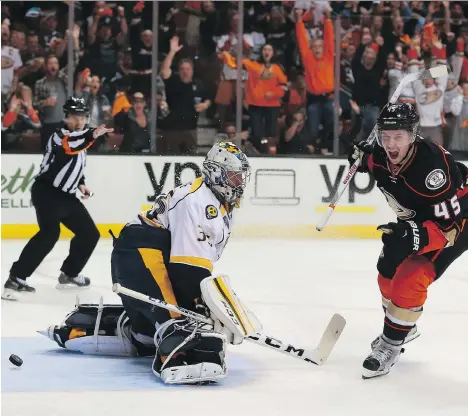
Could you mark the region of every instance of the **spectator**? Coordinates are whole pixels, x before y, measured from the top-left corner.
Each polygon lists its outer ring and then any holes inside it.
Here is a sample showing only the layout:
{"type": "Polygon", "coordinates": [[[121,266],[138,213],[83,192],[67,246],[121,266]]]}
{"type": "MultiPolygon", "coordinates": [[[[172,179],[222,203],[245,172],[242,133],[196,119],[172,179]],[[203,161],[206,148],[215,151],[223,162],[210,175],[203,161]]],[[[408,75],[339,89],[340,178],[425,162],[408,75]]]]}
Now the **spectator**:
{"type": "Polygon", "coordinates": [[[285,67],[290,67],[292,60],[292,39],[291,34],[294,28],[293,22],[290,19],[286,14],[282,6],[272,6],[270,13],[265,15],[265,19],[263,22],[263,32],[266,40],[264,43],[272,45],[275,51],[275,58],[277,63],[285,67]]]}
{"type": "Polygon", "coordinates": [[[16,88],[18,80],[18,71],[23,65],[19,51],[19,50],[10,45],[10,30],[7,24],[3,23],[1,27],[2,53],[1,85],[1,90],[2,96],[9,96],[16,88]]]}
{"type": "MultiPolygon", "coordinates": [[[[89,120],[89,127],[96,128],[107,123],[112,119],[111,108],[108,98],[101,91],[101,82],[99,76],[94,75],[90,77],[90,86],[89,91],[83,91],[80,93],[77,92],[76,96],[84,99],[90,111],[89,120]]],[[[90,150],[101,150],[105,145],[107,134],[106,134],[99,137],[90,148],[90,150]]]]}
{"type": "Polygon", "coordinates": [[[11,30],[10,45],[13,47],[19,50],[21,54],[24,50],[26,46],[26,37],[25,33],[22,29],[18,28],[14,28],[11,30]]]}
{"type": "Polygon", "coordinates": [[[127,41],[128,28],[123,7],[118,6],[118,14],[120,18],[120,31],[115,39],[112,35],[112,10],[108,8],[104,8],[98,9],[93,19],[93,22],[89,28],[88,37],[89,53],[85,60],[84,65],[90,68],[93,74],[98,75],[101,79],[106,78],[106,80],[112,79],[116,73],[118,61],[118,50],[127,41]]]}
{"type": "Polygon", "coordinates": [[[286,93],[284,98],[285,104],[285,113],[291,115],[297,111],[306,107],[307,98],[307,94],[306,81],[303,73],[296,74],[296,78],[286,93]]]}
{"type": "Polygon", "coordinates": [[[51,48],[52,43],[55,39],[59,38],[63,39],[63,33],[57,31],[58,22],[56,14],[57,14],[56,9],[42,11],[41,16],[41,32],[42,36],[40,40],[41,40],[41,45],[47,50],[51,48]]]}
{"type": "Polygon", "coordinates": [[[354,56],[356,52],[356,47],[352,44],[348,44],[347,42],[342,46],[345,46],[344,51],[343,49],[340,72],[340,105],[342,109],[344,119],[351,119],[351,112],[350,99],[351,99],[354,82],[354,76],[352,70],[352,61],[354,56]]]}
{"type": "Polygon", "coordinates": [[[10,101],[8,110],[4,115],[2,110],[2,136],[1,145],[2,150],[8,150],[17,149],[26,131],[40,128],[41,124],[38,116],[32,105],[32,93],[30,88],[20,83],[18,86],[17,90],[12,96],[10,101]]]}
{"type": "MultiPolygon", "coordinates": [[[[62,125],[63,115],[62,108],[66,100],[68,95],[67,91],[68,83],[67,66],[60,70],[57,56],[53,55],[49,55],[46,60],[46,76],[36,82],[34,90],[34,107],[39,110],[42,124],[41,131],[41,148],[45,149],[47,143],[52,133],[62,125]]],[[[78,51],[75,47],[74,54],[74,67],[78,60],[78,51]]],[[[76,47],[78,40],[78,34],[74,32],[74,42],[76,47]]]]}
{"type": "Polygon", "coordinates": [[[452,152],[460,153],[460,157],[464,158],[468,157],[468,81],[463,81],[462,85],[463,101],[462,108],[460,114],[456,120],[453,136],[448,149],[452,152]],[[465,154],[461,154],[462,151],[465,154]]]}
{"type": "MultiPolygon", "coordinates": [[[[251,140],[255,147],[262,153],[267,153],[274,154],[276,149],[274,143],[276,135],[276,125],[280,114],[281,98],[284,96],[287,79],[279,65],[273,63],[275,51],[271,45],[265,44],[261,51],[261,58],[257,61],[253,61],[249,59],[242,59],[243,67],[248,71],[248,78],[245,88],[245,99],[249,109],[251,124],[251,140]]],[[[226,52],[222,55],[226,59],[226,63],[232,68],[236,68],[237,65],[232,56],[226,52]]]]}
{"type": "MultiPolygon", "coordinates": [[[[237,71],[225,64],[222,69],[221,77],[215,98],[219,119],[220,126],[223,127],[225,120],[233,118],[231,112],[231,105],[235,97],[235,92],[237,75],[237,71]]],[[[236,50],[238,41],[237,36],[239,15],[236,13],[232,13],[229,23],[229,29],[227,34],[220,36],[217,43],[217,53],[227,52],[231,54],[236,54],[236,50]]],[[[254,45],[252,36],[249,34],[243,34],[244,56],[248,56],[254,45]]],[[[242,80],[247,80],[247,71],[242,71],[242,80]]]]}
{"type": "Polygon", "coordinates": [[[136,91],[140,91],[149,96],[151,89],[152,57],[153,32],[148,29],[143,30],[139,33],[139,27],[133,25],[130,30],[132,50],[132,89],[136,91]]]}
{"type": "Polygon", "coordinates": [[[123,140],[120,146],[120,152],[134,153],[149,152],[150,150],[150,137],[149,133],[150,129],[150,123],[148,111],[145,107],[145,96],[140,92],[133,93],[132,102],[132,107],[127,111],[122,111],[115,116],[114,121],[116,127],[120,133],[123,133],[123,140]]]}
{"type": "Polygon", "coordinates": [[[302,11],[296,9],[298,19],[296,25],[296,32],[298,45],[301,57],[305,70],[307,90],[308,91],[307,102],[307,116],[309,127],[309,132],[314,140],[320,144],[322,154],[327,154],[332,145],[331,140],[333,136],[334,76],[334,31],[329,9],[324,9],[324,40],[316,39],[312,40],[310,49],[308,39],[302,16],[302,11]],[[322,144],[319,138],[319,129],[320,123],[323,123],[325,132],[325,139],[322,144]]]}
{"type": "Polygon", "coordinates": [[[347,154],[349,149],[357,140],[362,124],[362,114],[360,108],[354,100],[350,100],[350,104],[353,114],[353,118],[352,124],[350,129],[345,129],[345,120],[340,115],[339,128],[339,132],[338,132],[340,144],[340,154],[347,154]]]}
{"type": "Polygon", "coordinates": [[[457,116],[458,117],[462,111],[463,97],[463,92],[459,84],[463,61],[463,39],[458,39],[462,41],[462,42],[458,42],[458,52],[450,57],[450,63],[453,71],[449,74],[446,91],[445,91],[444,96],[443,113],[444,111],[443,126],[444,147],[449,149],[449,143],[452,138],[457,116]]]}
{"type": "Polygon", "coordinates": [[[353,74],[355,79],[353,90],[352,98],[359,106],[363,115],[362,126],[360,134],[360,139],[366,139],[371,132],[376,123],[380,108],[380,81],[385,67],[386,57],[384,50],[375,43],[370,43],[370,32],[368,38],[363,37],[361,45],[358,47],[352,63],[353,74]]]}
{"type": "Polygon", "coordinates": [[[304,112],[299,110],[290,115],[286,116],[285,125],[281,128],[279,136],[278,154],[300,154],[307,153],[307,143],[308,135],[306,127],[305,129],[306,118],[304,112]]]}
{"type": "Polygon", "coordinates": [[[383,72],[380,81],[380,98],[379,103],[381,109],[388,101],[390,88],[389,75],[389,71],[395,68],[396,62],[396,58],[395,53],[391,52],[387,54],[386,63],[386,67],[383,72]]]}
{"type": "Polygon", "coordinates": [[[161,65],[161,70],[160,75],[164,81],[168,105],[170,113],[166,118],[161,128],[163,130],[161,144],[158,151],[180,154],[194,154],[197,146],[196,131],[199,113],[206,111],[211,104],[211,102],[206,96],[201,85],[193,79],[193,65],[192,61],[185,59],[179,61],[178,67],[179,71],[178,76],[173,73],[171,68],[175,55],[182,49],[182,45],[179,45],[179,38],[175,35],[170,42],[170,49],[169,53],[161,65]]]}
{"type": "Polygon", "coordinates": [[[22,82],[31,87],[35,85],[36,81],[43,77],[45,64],[45,52],[39,43],[39,38],[37,32],[28,32],[26,40],[26,48],[21,54],[21,58],[24,65],[19,72],[19,77],[22,82]]]}
{"type": "MultiPolygon", "coordinates": [[[[413,82],[413,88],[415,93],[416,105],[417,110],[420,116],[420,126],[421,134],[424,138],[432,141],[442,146],[444,145],[442,130],[442,114],[444,101],[443,97],[447,86],[448,77],[446,75],[435,80],[430,76],[421,80],[417,80],[413,82]]],[[[439,58],[439,62],[446,62],[443,49],[433,48],[433,54],[439,58]]]]}

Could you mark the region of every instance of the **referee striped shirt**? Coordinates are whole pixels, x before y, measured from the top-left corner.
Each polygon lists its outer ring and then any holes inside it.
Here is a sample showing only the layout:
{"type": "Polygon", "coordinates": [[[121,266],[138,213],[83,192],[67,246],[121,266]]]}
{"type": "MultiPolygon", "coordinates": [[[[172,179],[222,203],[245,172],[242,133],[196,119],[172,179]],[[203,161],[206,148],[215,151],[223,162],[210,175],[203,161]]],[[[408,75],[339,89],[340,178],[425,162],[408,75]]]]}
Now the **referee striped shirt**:
{"type": "Polygon", "coordinates": [[[40,168],[40,172],[35,178],[43,182],[46,182],[58,189],[67,193],[74,194],[80,184],[84,184],[84,169],[86,162],[86,149],[90,147],[94,142],[93,133],[94,129],[87,129],[71,132],[63,128],[53,133],[48,141],[42,162],[40,168]]]}

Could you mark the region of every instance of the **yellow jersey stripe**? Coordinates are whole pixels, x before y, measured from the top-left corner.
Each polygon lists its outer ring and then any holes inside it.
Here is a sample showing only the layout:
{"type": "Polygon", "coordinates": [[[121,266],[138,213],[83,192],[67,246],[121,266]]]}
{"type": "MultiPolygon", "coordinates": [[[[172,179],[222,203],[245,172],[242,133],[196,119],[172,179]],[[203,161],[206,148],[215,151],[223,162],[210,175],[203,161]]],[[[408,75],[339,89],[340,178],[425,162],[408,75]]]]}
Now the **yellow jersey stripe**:
{"type": "Polygon", "coordinates": [[[170,258],[170,262],[173,263],[179,263],[186,264],[194,266],[202,267],[209,270],[211,274],[213,269],[213,265],[211,261],[205,258],[196,257],[192,256],[171,256],[170,258]]]}
{"type": "Polygon", "coordinates": [[[203,182],[203,178],[201,177],[197,178],[192,182],[192,185],[190,189],[189,193],[193,193],[199,189],[202,186],[203,182]]]}
{"type": "MultiPolygon", "coordinates": [[[[151,273],[153,277],[160,289],[163,296],[164,301],[177,306],[177,302],[173,290],[163,258],[161,250],[146,248],[138,248],[138,250],[146,267],[151,273]]],[[[170,316],[173,318],[179,318],[181,315],[175,312],[169,311],[170,316]]]]}

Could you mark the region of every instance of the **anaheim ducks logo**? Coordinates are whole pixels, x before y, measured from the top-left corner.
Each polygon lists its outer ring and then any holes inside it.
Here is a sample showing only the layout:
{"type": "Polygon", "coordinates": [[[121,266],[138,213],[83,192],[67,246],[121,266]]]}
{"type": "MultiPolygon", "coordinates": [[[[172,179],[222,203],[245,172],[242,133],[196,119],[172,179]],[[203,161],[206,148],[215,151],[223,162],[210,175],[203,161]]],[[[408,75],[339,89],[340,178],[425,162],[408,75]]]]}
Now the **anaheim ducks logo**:
{"type": "Polygon", "coordinates": [[[273,76],[273,71],[269,68],[265,68],[261,71],[259,79],[260,78],[262,80],[268,80],[272,78],[273,76]]]}
{"type": "Polygon", "coordinates": [[[1,69],[8,69],[12,67],[14,62],[13,61],[10,57],[6,56],[2,56],[1,61],[1,69]]]}
{"type": "Polygon", "coordinates": [[[417,213],[413,210],[404,207],[398,202],[394,196],[386,191],[382,188],[380,188],[380,189],[386,198],[388,203],[390,207],[395,213],[399,219],[404,220],[408,220],[415,217],[417,213]]]}
{"type": "Polygon", "coordinates": [[[442,92],[439,90],[433,90],[435,91],[431,91],[423,93],[418,96],[418,102],[422,105],[429,105],[435,102],[442,96],[442,92]]]}

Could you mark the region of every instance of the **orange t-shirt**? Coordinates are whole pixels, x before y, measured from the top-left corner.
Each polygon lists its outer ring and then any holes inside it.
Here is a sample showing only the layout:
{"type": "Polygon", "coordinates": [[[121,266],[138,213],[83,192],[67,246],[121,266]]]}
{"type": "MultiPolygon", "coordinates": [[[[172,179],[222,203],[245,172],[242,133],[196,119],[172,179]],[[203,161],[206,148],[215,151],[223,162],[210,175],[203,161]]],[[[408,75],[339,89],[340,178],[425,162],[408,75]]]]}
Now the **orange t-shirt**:
{"type": "Polygon", "coordinates": [[[304,24],[301,18],[296,24],[296,34],[301,57],[305,70],[306,83],[307,89],[310,94],[317,95],[333,92],[334,88],[334,31],[332,21],[329,19],[325,20],[324,27],[324,55],[319,59],[315,58],[309,46],[309,42],[304,24]]]}
{"type": "MultiPolygon", "coordinates": [[[[283,85],[287,85],[287,78],[279,65],[273,64],[268,68],[262,63],[248,59],[242,59],[243,67],[247,70],[249,76],[245,83],[245,98],[248,105],[263,107],[279,107],[281,103],[280,99],[284,96],[285,92],[283,85]],[[268,98],[265,96],[268,91],[272,95],[268,98]]],[[[236,60],[229,54],[225,51],[220,58],[224,60],[226,64],[232,68],[236,68],[236,60]]]]}

